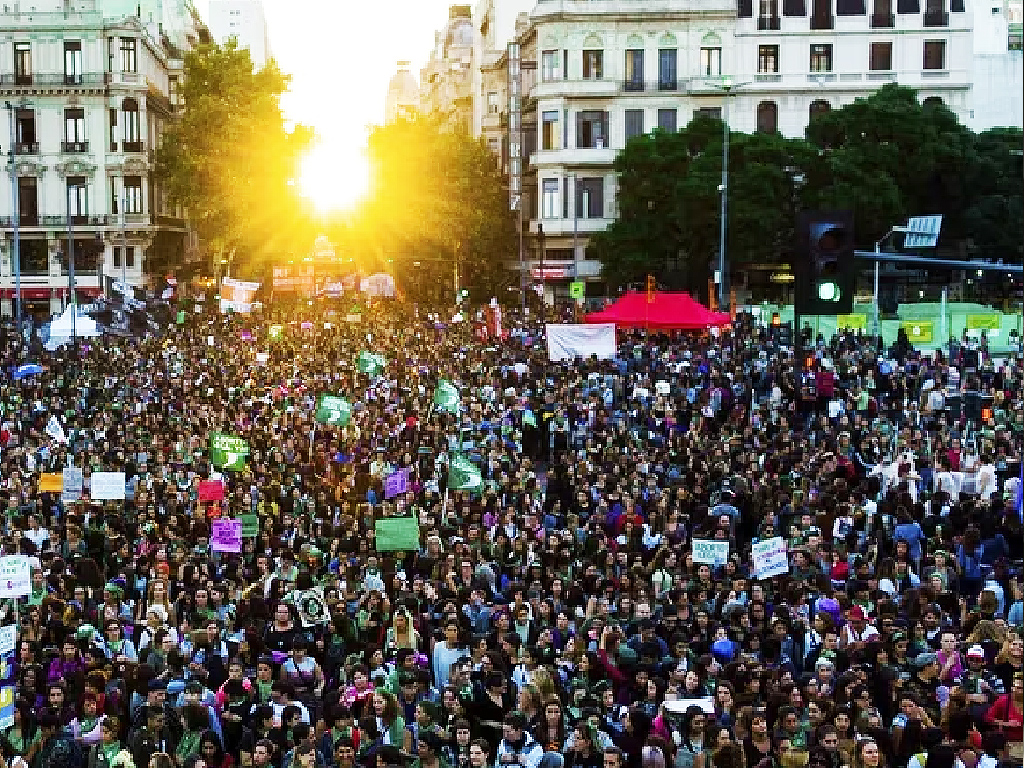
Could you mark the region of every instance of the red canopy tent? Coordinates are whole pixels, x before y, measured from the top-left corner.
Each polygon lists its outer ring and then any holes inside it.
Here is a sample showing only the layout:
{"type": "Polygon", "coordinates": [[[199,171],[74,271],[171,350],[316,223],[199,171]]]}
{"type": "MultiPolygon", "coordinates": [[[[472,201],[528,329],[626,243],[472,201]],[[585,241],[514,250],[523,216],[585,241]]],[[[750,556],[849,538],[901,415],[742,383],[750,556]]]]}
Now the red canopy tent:
{"type": "Polygon", "coordinates": [[[672,292],[656,292],[649,301],[646,293],[628,292],[605,310],[586,315],[586,323],[613,323],[620,327],[671,329],[703,329],[715,326],[728,325],[731,321],[730,314],[711,311],[693,299],[689,294],[672,292]]]}

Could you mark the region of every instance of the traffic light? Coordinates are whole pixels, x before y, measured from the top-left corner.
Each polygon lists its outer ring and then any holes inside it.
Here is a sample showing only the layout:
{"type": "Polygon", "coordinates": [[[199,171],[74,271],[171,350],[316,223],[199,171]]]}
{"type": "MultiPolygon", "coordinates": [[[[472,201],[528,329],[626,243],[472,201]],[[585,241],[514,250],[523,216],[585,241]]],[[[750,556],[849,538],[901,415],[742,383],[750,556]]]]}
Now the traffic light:
{"type": "Polygon", "coordinates": [[[795,306],[800,315],[826,315],[847,314],[852,312],[856,278],[852,212],[848,211],[830,212],[806,212],[801,214],[797,223],[797,235],[798,239],[794,269],[797,278],[795,288],[795,306]]]}

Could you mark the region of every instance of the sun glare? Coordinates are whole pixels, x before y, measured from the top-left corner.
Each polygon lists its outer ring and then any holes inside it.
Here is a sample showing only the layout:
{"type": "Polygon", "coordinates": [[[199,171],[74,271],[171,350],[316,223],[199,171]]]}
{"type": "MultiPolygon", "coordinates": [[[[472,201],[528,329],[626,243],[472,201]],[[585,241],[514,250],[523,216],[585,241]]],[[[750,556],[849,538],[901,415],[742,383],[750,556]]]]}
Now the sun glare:
{"type": "Polygon", "coordinates": [[[367,196],[369,190],[370,172],[368,160],[362,150],[350,146],[341,149],[321,143],[316,145],[302,162],[299,182],[301,191],[321,213],[351,209],[367,196]]]}

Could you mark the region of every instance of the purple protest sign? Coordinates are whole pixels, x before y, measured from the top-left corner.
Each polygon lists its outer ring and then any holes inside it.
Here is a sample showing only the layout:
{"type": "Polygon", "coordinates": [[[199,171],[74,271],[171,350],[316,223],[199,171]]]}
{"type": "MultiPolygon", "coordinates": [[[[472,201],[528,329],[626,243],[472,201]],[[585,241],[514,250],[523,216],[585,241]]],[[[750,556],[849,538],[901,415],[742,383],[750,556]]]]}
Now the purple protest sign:
{"type": "Polygon", "coordinates": [[[241,552],[242,538],[242,519],[217,518],[211,522],[211,529],[210,544],[213,551],[237,553],[241,552]]]}
{"type": "Polygon", "coordinates": [[[409,468],[403,468],[387,476],[384,485],[384,494],[386,499],[391,499],[407,491],[409,486],[409,468]]]}
{"type": "Polygon", "coordinates": [[[240,336],[241,340],[246,341],[253,341],[253,335],[250,330],[240,330],[240,336]]]}

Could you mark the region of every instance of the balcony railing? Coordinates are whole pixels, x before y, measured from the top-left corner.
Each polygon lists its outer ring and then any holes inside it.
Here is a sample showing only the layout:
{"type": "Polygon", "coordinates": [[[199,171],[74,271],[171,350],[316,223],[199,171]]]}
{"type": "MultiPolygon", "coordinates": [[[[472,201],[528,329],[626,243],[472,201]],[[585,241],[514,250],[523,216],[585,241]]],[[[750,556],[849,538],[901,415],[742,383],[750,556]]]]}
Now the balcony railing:
{"type": "Polygon", "coordinates": [[[58,73],[44,73],[20,74],[6,73],[0,76],[0,85],[6,86],[63,87],[91,87],[104,85],[106,81],[106,75],[101,73],[68,74],[62,72],[58,73]]]}
{"type": "Polygon", "coordinates": [[[86,153],[89,149],[89,141],[64,141],[61,145],[61,149],[62,153],[86,153]]]}
{"type": "Polygon", "coordinates": [[[645,90],[645,82],[641,79],[630,79],[623,81],[623,91],[630,92],[641,92],[645,90]]]}
{"type": "Polygon", "coordinates": [[[758,30],[780,30],[781,26],[781,21],[780,17],[766,17],[758,17],[758,30]]]}
{"type": "Polygon", "coordinates": [[[947,12],[940,10],[926,10],[924,16],[924,27],[945,27],[949,25],[949,15],[947,12]]]}
{"type": "Polygon", "coordinates": [[[17,142],[14,146],[14,151],[16,155],[34,155],[39,154],[39,142],[17,142]]]}
{"type": "Polygon", "coordinates": [[[887,14],[883,13],[873,13],[870,18],[870,28],[895,28],[895,14],[891,13],[887,14]]]}
{"type": "Polygon", "coordinates": [[[814,13],[810,19],[810,30],[827,30],[834,29],[834,16],[830,13],[814,13]]]}
{"type": "Polygon", "coordinates": [[[679,90],[680,85],[678,79],[664,79],[658,81],[658,91],[674,91],[679,90]]]}
{"type": "Polygon", "coordinates": [[[144,151],[144,145],[142,141],[132,142],[126,141],[122,143],[122,151],[128,153],[140,153],[144,151]]]}

